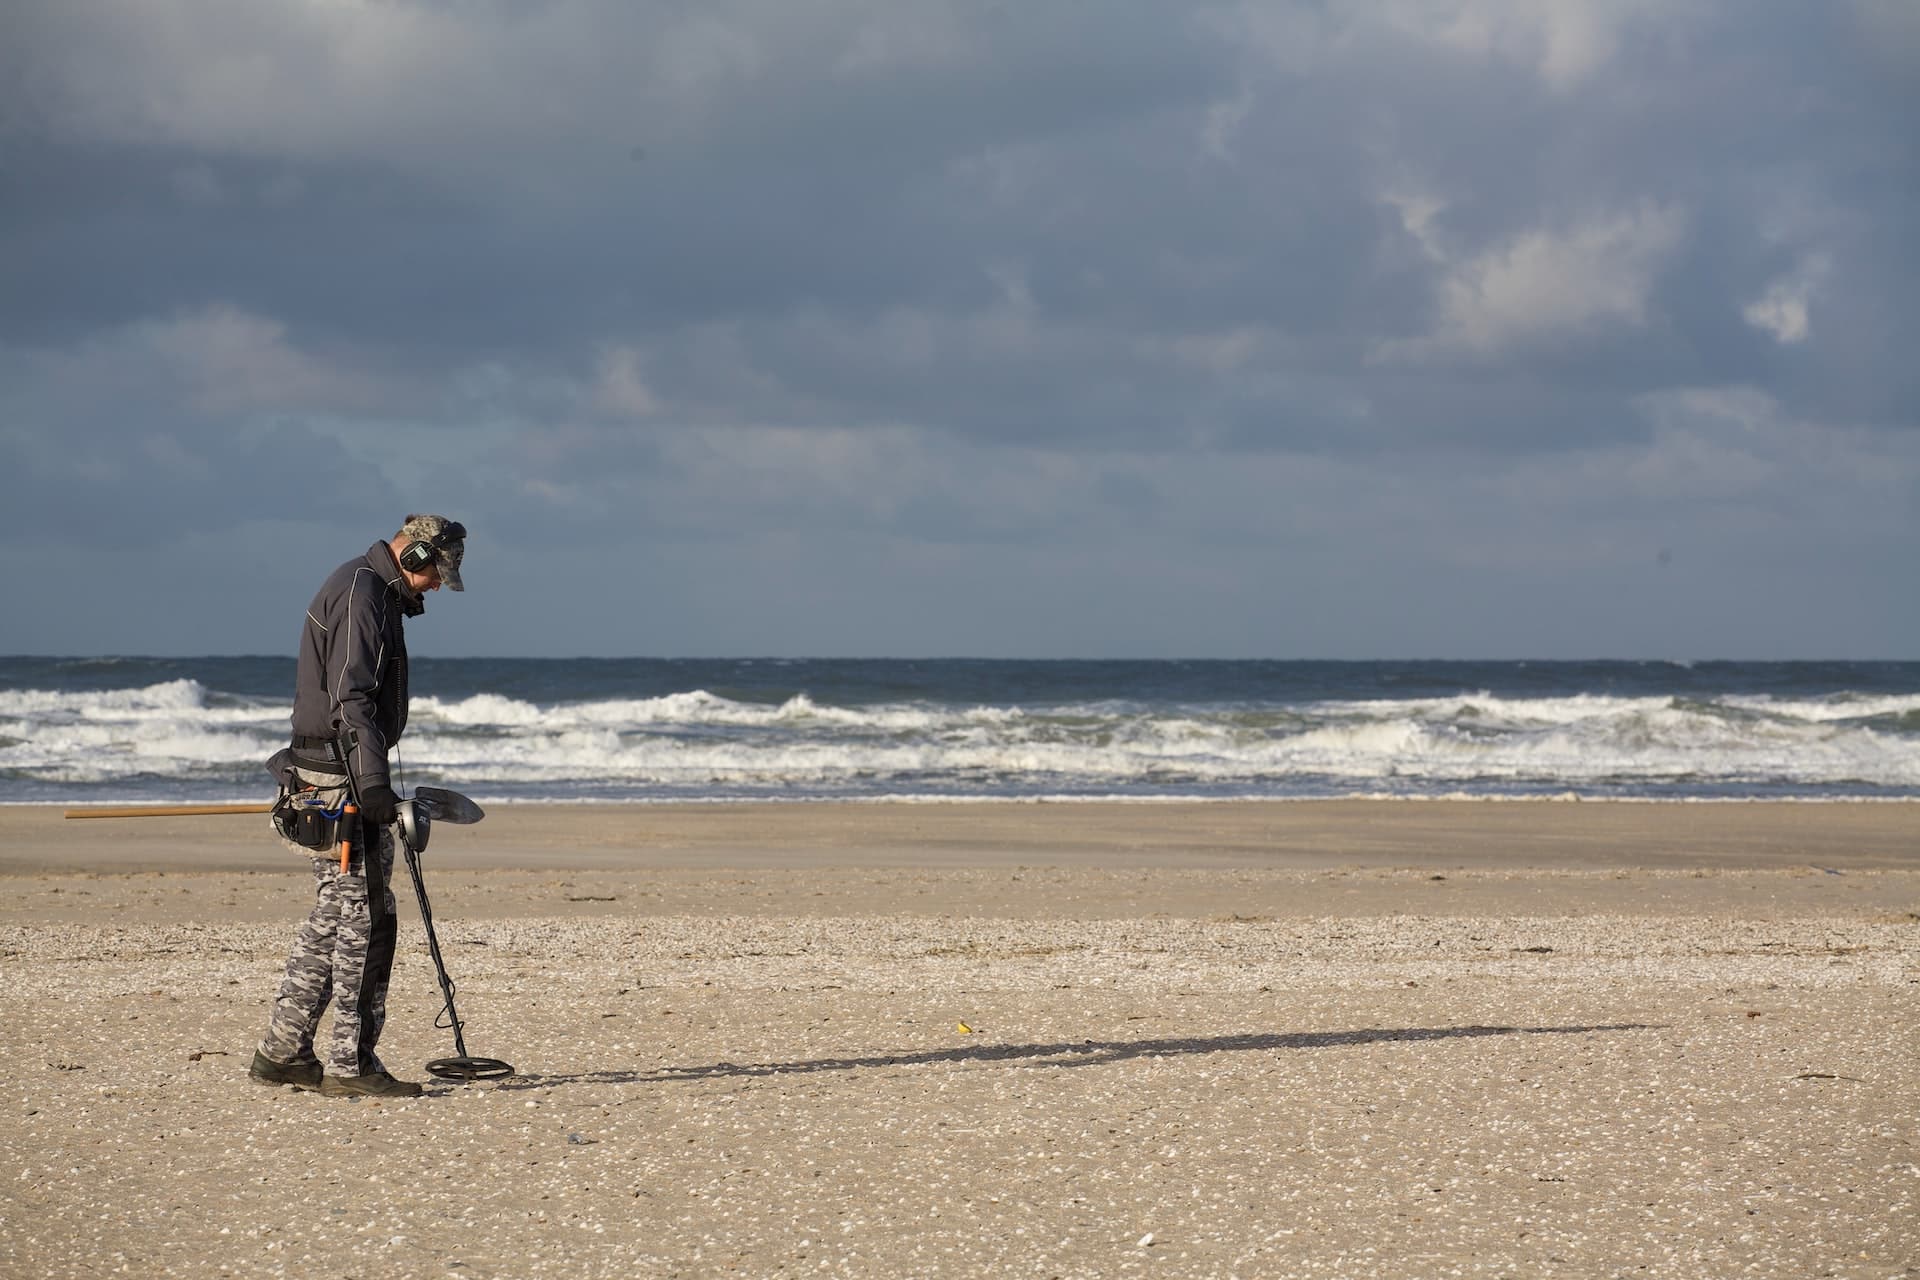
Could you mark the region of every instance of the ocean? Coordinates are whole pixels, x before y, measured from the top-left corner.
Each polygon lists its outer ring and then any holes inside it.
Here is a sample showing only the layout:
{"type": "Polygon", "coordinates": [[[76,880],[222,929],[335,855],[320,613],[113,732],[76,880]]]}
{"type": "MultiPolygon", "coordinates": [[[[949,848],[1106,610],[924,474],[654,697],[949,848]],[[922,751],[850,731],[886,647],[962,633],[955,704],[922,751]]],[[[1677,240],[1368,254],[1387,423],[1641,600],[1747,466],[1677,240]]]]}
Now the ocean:
{"type": "MultiPolygon", "coordinates": [[[[1193,661],[477,659],[414,658],[413,715],[398,755],[400,786],[449,785],[483,802],[556,802],[1300,799],[1355,796],[1400,797],[1873,800],[1920,797],[1920,662],[1193,661]]],[[[272,797],[263,762],[286,741],[294,671],[291,657],[115,658],[0,657],[0,802],[61,804],[266,801],[272,797]]]]}

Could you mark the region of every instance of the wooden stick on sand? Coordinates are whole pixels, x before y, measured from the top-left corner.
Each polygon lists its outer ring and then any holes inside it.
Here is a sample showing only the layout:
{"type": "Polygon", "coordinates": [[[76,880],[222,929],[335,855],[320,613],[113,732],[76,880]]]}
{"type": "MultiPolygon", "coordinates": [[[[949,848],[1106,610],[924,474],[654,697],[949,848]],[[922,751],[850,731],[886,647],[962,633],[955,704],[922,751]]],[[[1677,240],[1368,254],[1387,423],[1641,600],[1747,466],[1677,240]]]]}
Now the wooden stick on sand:
{"type": "Polygon", "coordinates": [[[66,810],[64,816],[69,819],[86,818],[115,818],[222,815],[229,814],[263,814],[271,811],[271,804],[230,804],[226,805],[167,805],[83,808],[66,810]]]}

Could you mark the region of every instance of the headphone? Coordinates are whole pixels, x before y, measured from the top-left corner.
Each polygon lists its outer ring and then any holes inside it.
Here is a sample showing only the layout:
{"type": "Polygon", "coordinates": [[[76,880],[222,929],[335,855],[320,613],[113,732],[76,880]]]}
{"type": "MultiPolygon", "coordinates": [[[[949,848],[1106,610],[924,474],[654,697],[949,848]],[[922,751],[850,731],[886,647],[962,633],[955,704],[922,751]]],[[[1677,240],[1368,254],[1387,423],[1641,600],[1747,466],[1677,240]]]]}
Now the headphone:
{"type": "Polygon", "coordinates": [[[464,526],[456,521],[448,521],[440,531],[429,539],[415,539],[403,549],[399,557],[399,565],[408,572],[423,573],[435,560],[441,550],[451,543],[464,541],[466,534],[464,526]]]}

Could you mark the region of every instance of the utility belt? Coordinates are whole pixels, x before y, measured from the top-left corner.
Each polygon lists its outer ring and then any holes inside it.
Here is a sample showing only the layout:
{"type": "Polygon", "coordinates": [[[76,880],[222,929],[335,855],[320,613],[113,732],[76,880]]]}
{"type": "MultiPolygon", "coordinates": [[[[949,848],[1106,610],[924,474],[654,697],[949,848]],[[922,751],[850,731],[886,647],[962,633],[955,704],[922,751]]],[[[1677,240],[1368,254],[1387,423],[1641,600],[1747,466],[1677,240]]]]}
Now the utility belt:
{"type": "Polygon", "coordinates": [[[291,750],[276,756],[270,766],[279,784],[279,794],[269,813],[273,828],[295,851],[314,856],[333,852],[343,838],[356,839],[357,831],[341,829],[358,816],[347,812],[352,795],[344,756],[335,740],[295,736],[291,750]]]}
{"type": "Polygon", "coordinates": [[[341,743],[335,738],[294,735],[291,744],[291,759],[294,766],[303,770],[323,774],[346,774],[347,762],[341,743]]]}

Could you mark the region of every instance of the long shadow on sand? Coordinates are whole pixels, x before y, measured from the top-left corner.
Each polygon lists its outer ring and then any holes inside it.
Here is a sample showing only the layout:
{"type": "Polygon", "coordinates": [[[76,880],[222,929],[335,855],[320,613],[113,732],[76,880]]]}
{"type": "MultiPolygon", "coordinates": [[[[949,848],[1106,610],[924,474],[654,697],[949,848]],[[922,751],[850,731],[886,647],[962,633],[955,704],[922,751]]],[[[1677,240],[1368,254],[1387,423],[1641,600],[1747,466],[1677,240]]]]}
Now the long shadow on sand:
{"type": "Polygon", "coordinates": [[[653,1083],[786,1075],[945,1063],[1006,1062],[1025,1067],[1071,1068],[1146,1058],[1251,1051],[1304,1050],[1376,1044],[1517,1035],[1563,1035],[1660,1029],[1661,1024],[1628,1023],[1566,1026],[1473,1026],[1355,1030],[1118,1041],[1087,1040],[1055,1043],[985,1044],[917,1052],[859,1057],[824,1058],[772,1063],[720,1063],[642,1071],[592,1071],[568,1074],[520,1073],[495,1088],[509,1091],[588,1083],[653,1083]]]}

